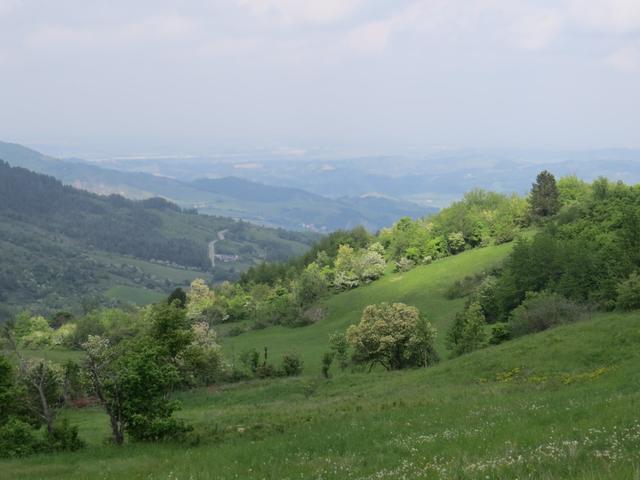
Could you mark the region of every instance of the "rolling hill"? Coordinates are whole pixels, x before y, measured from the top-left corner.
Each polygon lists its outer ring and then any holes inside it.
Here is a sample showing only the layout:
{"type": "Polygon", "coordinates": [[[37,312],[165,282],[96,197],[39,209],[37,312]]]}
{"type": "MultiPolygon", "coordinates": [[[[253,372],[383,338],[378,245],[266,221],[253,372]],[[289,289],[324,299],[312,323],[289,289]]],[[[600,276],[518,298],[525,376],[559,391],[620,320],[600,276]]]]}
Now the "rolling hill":
{"type": "Polygon", "coordinates": [[[160,197],[175,203],[184,208],[195,208],[202,213],[240,219],[263,225],[296,230],[332,231],[362,225],[372,231],[391,225],[398,217],[407,216],[415,218],[434,213],[437,209],[420,206],[414,203],[394,199],[390,197],[373,197],[369,196],[329,198],[298,189],[267,185],[234,177],[185,181],[146,173],[118,171],[75,160],[64,161],[50,157],[20,145],[0,142],[0,157],[12,165],[53,176],[68,185],[103,195],[118,194],[133,199],[160,197]]]}
{"type": "Polygon", "coordinates": [[[187,283],[198,275],[219,280],[235,278],[241,271],[258,262],[267,260],[281,261],[304,252],[316,238],[314,234],[290,232],[261,227],[227,218],[208,216],[185,210],[160,198],[133,201],[117,195],[101,196],[67,186],[53,178],[0,162],[0,296],[5,312],[18,306],[43,311],[63,308],[77,310],[83,301],[107,301],[106,297],[137,302],[156,299],[177,285],[187,283]],[[227,256],[233,261],[219,262],[213,270],[208,254],[208,245],[222,231],[226,231],[225,239],[216,243],[216,253],[227,256]]]}

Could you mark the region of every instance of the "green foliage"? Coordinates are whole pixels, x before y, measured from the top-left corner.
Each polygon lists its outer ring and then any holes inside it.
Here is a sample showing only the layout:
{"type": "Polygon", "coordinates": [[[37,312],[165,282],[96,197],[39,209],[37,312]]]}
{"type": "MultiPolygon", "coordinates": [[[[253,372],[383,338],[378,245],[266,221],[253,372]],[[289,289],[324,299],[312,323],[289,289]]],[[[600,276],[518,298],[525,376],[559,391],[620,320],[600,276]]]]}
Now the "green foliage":
{"type": "Polygon", "coordinates": [[[167,399],[172,387],[180,380],[176,367],[166,361],[164,349],[146,341],[138,341],[133,344],[125,343],[120,349],[120,354],[114,366],[118,376],[117,384],[111,384],[111,395],[122,395],[123,401],[122,416],[126,431],[134,441],[154,441],[183,436],[190,429],[181,421],[172,417],[174,411],[178,409],[178,404],[167,399]]]}
{"type": "Polygon", "coordinates": [[[575,176],[572,175],[563,177],[557,182],[558,194],[558,198],[560,205],[564,208],[583,205],[587,202],[591,194],[591,188],[589,184],[581,180],[575,176]]]}
{"type": "Polygon", "coordinates": [[[485,346],[487,341],[487,336],[484,329],[486,323],[483,311],[481,305],[477,302],[473,302],[467,307],[463,313],[457,314],[453,324],[447,334],[447,345],[454,355],[460,355],[469,353],[485,346]]]}
{"type": "Polygon", "coordinates": [[[68,360],[62,367],[63,383],[63,394],[66,404],[71,403],[83,397],[85,393],[82,370],[80,365],[72,360],[68,360]]]}
{"type": "Polygon", "coordinates": [[[43,450],[43,446],[42,442],[36,435],[32,426],[25,422],[16,418],[12,417],[0,424],[0,457],[21,457],[33,454],[43,450]]]}
{"type": "Polygon", "coordinates": [[[150,307],[147,313],[147,321],[150,326],[150,335],[157,345],[172,362],[175,362],[178,358],[191,343],[194,339],[194,333],[191,327],[191,323],[187,317],[187,312],[175,303],[170,304],[157,304],[150,307]]]}
{"type": "Polygon", "coordinates": [[[530,200],[531,209],[534,216],[539,217],[547,217],[553,215],[558,212],[560,205],[560,193],[554,176],[549,172],[545,170],[538,174],[536,181],[532,186],[529,200],[530,200]]]}
{"type": "Polygon", "coordinates": [[[239,359],[241,364],[249,371],[253,374],[256,373],[259,366],[260,360],[260,354],[256,349],[252,348],[244,351],[240,354],[239,359]]]}
{"type": "Polygon", "coordinates": [[[558,325],[577,321],[584,317],[585,313],[585,309],[579,305],[555,293],[542,292],[540,293],[528,292],[524,301],[513,312],[509,324],[509,329],[512,336],[516,337],[531,333],[539,332],[558,325]]]}
{"type": "Polygon", "coordinates": [[[449,234],[447,238],[447,243],[450,253],[455,254],[460,252],[464,250],[465,246],[465,238],[462,232],[454,232],[449,234]]]}
{"type": "Polygon", "coordinates": [[[185,308],[187,304],[187,295],[185,291],[180,287],[176,287],[167,298],[167,303],[173,303],[175,300],[181,308],[185,308]]]}
{"type": "Polygon", "coordinates": [[[0,352],[0,426],[8,419],[10,415],[14,414],[18,405],[18,397],[19,393],[16,387],[13,369],[11,364],[0,352]]]}
{"type": "Polygon", "coordinates": [[[324,296],[327,292],[328,284],[318,265],[314,262],[304,269],[294,283],[292,290],[296,302],[302,309],[312,305],[324,296]]]}
{"type": "Polygon", "coordinates": [[[45,439],[45,443],[47,451],[54,451],[58,452],[63,451],[78,451],[86,446],[85,442],[79,438],[78,431],[78,427],[70,425],[67,419],[65,419],[60,423],[54,426],[53,430],[46,433],[45,439]]]}
{"type": "Polygon", "coordinates": [[[337,359],[339,367],[343,371],[347,369],[349,365],[349,343],[346,335],[339,332],[334,332],[329,337],[329,345],[333,361],[333,358],[337,359]]]}
{"type": "Polygon", "coordinates": [[[382,303],[377,305],[371,305],[365,308],[359,324],[350,326],[347,331],[347,340],[354,351],[353,360],[357,363],[367,364],[371,367],[376,364],[380,364],[388,370],[395,370],[410,367],[425,367],[437,362],[437,357],[433,344],[436,334],[435,330],[428,321],[420,316],[420,312],[416,308],[400,303],[389,304],[382,303]]]}
{"type": "Polygon", "coordinates": [[[617,289],[617,307],[623,310],[631,310],[640,308],[640,274],[633,272],[629,277],[618,284],[617,289]]]}
{"type": "Polygon", "coordinates": [[[328,379],[330,376],[330,370],[335,356],[333,352],[325,352],[322,357],[321,365],[322,364],[321,370],[323,377],[328,379]]]}
{"type": "Polygon", "coordinates": [[[41,316],[32,316],[28,311],[24,311],[15,317],[14,334],[19,344],[24,347],[33,348],[38,348],[50,346],[52,342],[53,330],[46,319],[41,316]]]}
{"type": "Polygon", "coordinates": [[[285,376],[297,376],[301,374],[303,369],[303,361],[297,353],[293,352],[288,352],[283,355],[282,360],[282,371],[285,376]]]}
{"type": "Polygon", "coordinates": [[[504,324],[498,324],[493,326],[491,333],[491,336],[488,342],[492,345],[497,345],[502,343],[512,338],[510,329],[509,329],[508,325],[504,324]]]}

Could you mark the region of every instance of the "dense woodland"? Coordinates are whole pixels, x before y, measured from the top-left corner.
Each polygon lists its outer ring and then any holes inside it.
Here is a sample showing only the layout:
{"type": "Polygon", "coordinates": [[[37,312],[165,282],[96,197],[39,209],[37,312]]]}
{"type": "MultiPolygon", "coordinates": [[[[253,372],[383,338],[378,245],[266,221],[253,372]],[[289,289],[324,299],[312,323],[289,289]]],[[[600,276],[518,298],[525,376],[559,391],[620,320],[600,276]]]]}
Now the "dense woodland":
{"type": "Polygon", "coordinates": [[[281,261],[303,252],[316,239],[314,235],[263,228],[226,218],[199,215],[192,211],[186,211],[160,198],[132,202],[118,195],[100,196],[63,185],[53,178],[10,166],[0,160],[0,261],[0,301],[8,305],[30,305],[44,313],[65,307],[65,302],[73,302],[75,307],[82,298],[108,304],[102,293],[113,282],[113,277],[122,278],[131,283],[162,292],[174,288],[163,280],[117,262],[106,264],[99,253],[108,253],[200,271],[204,277],[213,274],[218,281],[236,278],[242,269],[259,261],[281,261]],[[212,273],[207,244],[222,230],[226,230],[228,239],[217,244],[218,253],[238,255],[241,260],[236,264],[222,265],[212,273]]]}

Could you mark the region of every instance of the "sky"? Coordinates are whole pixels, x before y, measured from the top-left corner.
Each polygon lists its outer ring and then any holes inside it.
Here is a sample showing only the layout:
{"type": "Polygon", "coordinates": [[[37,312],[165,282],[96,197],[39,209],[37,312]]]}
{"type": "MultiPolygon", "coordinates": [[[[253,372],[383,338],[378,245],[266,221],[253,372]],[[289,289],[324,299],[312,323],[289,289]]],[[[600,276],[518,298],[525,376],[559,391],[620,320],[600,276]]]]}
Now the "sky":
{"type": "Polygon", "coordinates": [[[257,150],[303,153],[323,150],[356,151],[369,154],[419,152],[436,148],[640,148],[640,0],[132,0],[0,0],[0,138],[67,154],[204,153],[257,150]]]}

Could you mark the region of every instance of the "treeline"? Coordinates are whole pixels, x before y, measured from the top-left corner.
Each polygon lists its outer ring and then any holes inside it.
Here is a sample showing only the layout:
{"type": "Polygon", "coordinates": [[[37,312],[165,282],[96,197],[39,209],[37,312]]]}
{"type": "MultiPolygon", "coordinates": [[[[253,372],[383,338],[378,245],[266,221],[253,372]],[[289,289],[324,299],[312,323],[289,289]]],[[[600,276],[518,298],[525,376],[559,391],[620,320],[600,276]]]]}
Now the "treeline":
{"type": "Polygon", "coordinates": [[[533,186],[529,199],[529,208],[538,231],[532,238],[520,238],[502,268],[483,276],[453,285],[450,292],[452,296],[468,296],[467,307],[458,316],[448,337],[450,346],[454,353],[464,353],[491,343],[499,343],[508,339],[579,319],[592,310],[626,310],[640,308],[640,186],[626,186],[622,182],[612,183],[602,177],[590,184],[573,177],[565,177],[558,181],[548,172],[542,172],[533,186]],[[493,325],[491,333],[487,333],[486,324],[493,325]]]}

